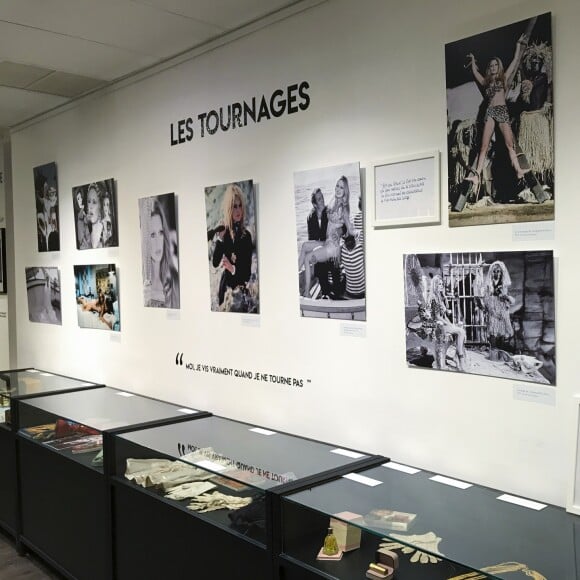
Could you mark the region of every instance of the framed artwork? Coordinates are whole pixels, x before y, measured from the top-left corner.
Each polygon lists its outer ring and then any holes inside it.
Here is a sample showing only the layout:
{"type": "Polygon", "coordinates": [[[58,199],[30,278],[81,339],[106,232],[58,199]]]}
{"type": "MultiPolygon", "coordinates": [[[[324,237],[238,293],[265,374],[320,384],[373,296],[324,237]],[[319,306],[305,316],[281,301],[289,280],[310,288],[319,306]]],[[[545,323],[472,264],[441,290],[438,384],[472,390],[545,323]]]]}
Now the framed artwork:
{"type": "Polygon", "coordinates": [[[207,235],[210,282],[211,310],[222,312],[235,312],[259,314],[260,310],[257,241],[257,218],[254,185],[252,179],[237,182],[205,187],[207,235]]]}
{"type": "Polygon", "coordinates": [[[72,188],[76,238],[76,246],[78,250],[112,247],[118,246],[118,226],[116,196],[115,183],[113,178],[104,180],[72,188]]]}
{"type": "Polygon", "coordinates": [[[373,228],[385,227],[440,223],[439,157],[439,151],[434,151],[401,157],[372,164],[373,201],[373,228]]]}
{"type": "Polygon", "coordinates": [[[57,173],[56,163],[52,162],[44,165],[33,168],[34,181],[36,204],[38,252],[60,251],[59,204],[57,173]]]}
{"type": "Polygon", "coordinates": [[[101,264],[97,265],[74,265],[75,290],[77,310],[77,315],[79,327],[115,331],[120,331],[119,290],[116,264],[101,264]]]}
{"type": "Polygon", "coordinates": [[[138,199],[139,207],[142,257],[142,270],[144,306],[179,309],[180,305],[179,264],[179,256],[177,226],[176,201],[174,192],[138,199]]]}
{"type": "Polygon", "coordinates": [[[364,216],[359,163],[355,162],[335,166],[294,172],[294,191],[297,234],[299,299],[301,316],[308,317],[366,321],[366,296],[364,216]]]}
{"type": "Polygon", "coordinates": [[[453,227],[490,224],[553,220],[555,192],[554,157],[554,130],[553,65],[551,13],[547,13],[450,43],[445,46],[447,113],[449,226],[453,227]]]}
{"type": "Polygon", "coordinates": [[[497,377],[556,386],[556,352],[553,251],[516,251],[511,252],[456,252],[436,254],[409,254],[404,256],[406,356],[408,366],[497,377]]]}
{"type": "Polygon", "coordinates": [[[61,295],[60,270],[55,267],[27,267],[25,270],[26,276],[27,298],[28,303],[29,319],[32,322],[60,325],[62,324],[61,309],[61,295]]]}
{"type": "Polygon", "coordinates": [[[5,228],[0,228],[0,294],[7,294],[6,268],[6,247],[5,249],[6,232],[5,228]]]}

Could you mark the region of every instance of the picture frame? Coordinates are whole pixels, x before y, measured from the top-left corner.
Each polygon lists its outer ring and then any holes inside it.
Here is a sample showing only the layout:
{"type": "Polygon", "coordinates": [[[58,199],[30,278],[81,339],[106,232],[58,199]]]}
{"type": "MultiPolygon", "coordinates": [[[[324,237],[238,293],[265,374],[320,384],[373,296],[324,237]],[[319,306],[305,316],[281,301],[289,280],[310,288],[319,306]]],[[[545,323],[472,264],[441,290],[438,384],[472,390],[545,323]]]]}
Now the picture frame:
{"type": "Polygon", "coordinates": [[[580,516],[580,395],[576,395],[573,399],[574,413],[575,442],[573,448],[574,455],[573,457],[567,496],[566,511],[580,516]]]}
{"type": "Polygon", "coordinates": [[[402,226],[439,224],[441,219],[440,180],[440,154],[437,149],[398,157],[372,163],[369,172],[372,184],[372,219],[372,224],[374,229],[402,226]]]}
{"type": "Polygon", "coordinates": [[[0,228],[0,294],[7,294],[6,268],[6,249],[5,245],[6,235],[6,228],[0,228]]]}

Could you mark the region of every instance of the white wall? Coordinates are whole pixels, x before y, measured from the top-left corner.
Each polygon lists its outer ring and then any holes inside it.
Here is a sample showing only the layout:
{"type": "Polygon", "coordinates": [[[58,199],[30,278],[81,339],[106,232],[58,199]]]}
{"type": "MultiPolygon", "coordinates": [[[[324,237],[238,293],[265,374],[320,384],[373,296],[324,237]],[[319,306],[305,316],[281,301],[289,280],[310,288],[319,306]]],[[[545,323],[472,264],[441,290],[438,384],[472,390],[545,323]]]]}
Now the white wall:
{"type": "Polygon", "coordinates": [[[150,78],[125,87],[19,131],[12,135],[13,154],[18,365],[36,366],[107,383],[271,427],[387,455],[399,461],[558,504],[564,504],[572,450],[572,395],[577,391],[577,220],[580,198],[575,192],[578,72],[576,33],[580,12],[578,0],[486,0],[409,0],[402,2],[333,0],[150,78]],[[353,161],[361,163],[446,146],[444,44],[549,10],[553,12],[555,56],[556,164],[558,191],[555,241],[512,243],[512,225],[448,229],[445,209],[441,226],[378,231],[366,226],[368,318],[365,338],[342,337],[340,322],[299,318],[293,187],[293,171],[353,161]],[[554,249],[556,258],[558,363],[557,406],[514,401],[511,381],[467,375],[410,369],[405,364],[402,262],[403,253],[502,250],[554,249]],[[260,327],[247,327],[243,316],[210,312],[205,224],[204,186],[250,178],[257,182],[261,305],[260,327]],[[137,198],[172,191],[178,195],[182,306],[178,313],[143,308],[137,198]],[[170,122],[303,80],[310,81],[312,102],[308,111],[172,147],[168,146],[170,122]],[[111,177],[117,179],[120,221],[120,248],[79,252],[75,249],[71,186],[111,177]],[[119,266],[122,326],[120,335],[77,328],[72,264],[112,262],[119,266]],[[61,253],[37,254],[32,166],[57,161],[61,202],[61,253]],[[63,327],[28,322],[24,268],[30,264],[61,267],[63,304],[63,327]],[[303,378],[306,386],[299,388],[187,371],[173,362],[179,350],[187,361],[303,378]]]}

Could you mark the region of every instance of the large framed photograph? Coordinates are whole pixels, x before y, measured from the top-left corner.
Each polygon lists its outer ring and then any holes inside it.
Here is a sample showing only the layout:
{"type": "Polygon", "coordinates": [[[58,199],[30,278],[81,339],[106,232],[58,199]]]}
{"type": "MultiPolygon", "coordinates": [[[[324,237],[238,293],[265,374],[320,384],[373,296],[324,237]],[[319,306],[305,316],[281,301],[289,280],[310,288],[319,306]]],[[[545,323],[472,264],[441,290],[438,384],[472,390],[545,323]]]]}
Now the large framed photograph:
{"type": "Polygon", "coordinates": [[[57,267],[25,267],[29,320],[33,322],[60,325],[62,324],[61,309],[61,294],[60,271],[57,267]]]}
{"type": "Polygon", "coordinates": [[[41,166],[33,167],[33,173],[36,203],[37,223],[37,232],[38,252],[60,251],[59,212],[59,204],[57,174],[56,162],[52,162],[41,166]]]}
{"type": "Polygon", "coordinates": [[[257,239],[257,218],[254,185],[252,179],[237,182],[205,187],[206,216],[210,282],[211,307],[212,311],[260,314],[257,239]]]}
{"type": "Polygon", "coordinates": [[[408,366],[505,378],[554,386],[556,382],[556,354],[553,251],[517,251],[513,252],[465,252],[438,254],[409,254],[404,256],[406,342],[406,357],[408,366]]]}
{"type": "Polygon", "coordinates": [[[179,260],[176,204],[175,193],[169,193],[138,199],[139,207],[142,257],[142,271],[144,302],[144,306],[176,309],[180,309],[179,260]]]}
{"type": "Polygon", "coordinates": [[[298,274],[301,316],[366,321],[366,292],[364,234],[364,219],[359,162],[293,173],[297,232],[298,274]]]}
{"type": "Polygon", "coordinates": [[[74,265],[75,290],[77,309],[77,315],[79,327],[114,331],[120,331],[119,289],[116,264],[102,264],[98,265],[74,265]]]}
{"type": "Polygon", "coordinates": [[[76,247],[80,250],[101,248],[118,246],[118,227],[116,194],[114,178],[104,180],[72,188],[76,238],[76,247]]]}
{"type": "Polygon", "coordinates": [[[439,158],[439,151],[431,151],[378,162],[372,164],[373,202],[373,227],[377,228],[397,226],[436,224],[440,222],[439,158]]]}
{"type": "Polygon", "coordinates": [[[6,268],[6,249],[5,245],[6,237],[6,228],[0,228],[0,294],[7,294],[6,268]]]}
{"type": "Polygon", "coordinates": [[[464,226],[548,220],[554,220],[554,108],[552,71],[553,67],[551,13],[547,13],[447,44],[445,48],[447,101],[449,226],[464,226]]]}

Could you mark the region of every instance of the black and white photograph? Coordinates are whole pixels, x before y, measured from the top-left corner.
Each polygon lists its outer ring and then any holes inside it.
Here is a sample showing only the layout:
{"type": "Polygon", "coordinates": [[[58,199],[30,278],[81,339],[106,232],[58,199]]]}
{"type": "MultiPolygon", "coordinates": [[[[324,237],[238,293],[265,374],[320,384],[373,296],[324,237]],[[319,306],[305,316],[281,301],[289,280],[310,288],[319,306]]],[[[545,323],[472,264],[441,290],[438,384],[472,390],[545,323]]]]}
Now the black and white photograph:
{"type": "Polygon", "coordinates": [[[119,291],[117,269],[115,264],[102,264],[98,265],[75,265],[74,270],[77,313],[79,327],[115,331],[120,331],[119,291]]]}
{"type": "Polygon", "coordinates": [[[61,295],[60,270],[55,267],[25,267],[29,320],[33,322],[60,325],[62,324],[61,307],[61,295]]]}
{"type": "Polygon", "coordinates": [[[176,201],[174,192],[138,199],[139,206],[142,259],[142,271],[144,302],[144,307],[156,307],[174,309],[180,309],[179,262],[176,201]]]}
{"type": "Polygon", "coordinates": [[[556,386],[555,306],[554,299],[554,264],[552,251],[518,251],[514,252],[474,252],[431,254],[409,254],[404,256],[406,342],[406,358],[408,366],[497,377],[556,386]]]}
{"type": "Polygon", "coordinates": [[[259,287],[257,241],[257,216],[255,194],[253,180],[245,180],[205,188],[207,234],[210,280],[211,310],[215,311],[259,314],[259,287]]]}
{"type": "Polygon", "coordinates": [[[449,226],[464,226],[549,220],[554,220],[554,177],[553,98],[551,13],[547,13],[447,44],[445,48],[447,103],[449,226]]]}
{"type": "Polygon", "coordinates": [[[0,294],[7,294],[6,266],[6,247],[5,245],[6,241],[5,228],[0,228],[0,294]]]}
{"type": "Polygon", "coordinates": [[[59,205],[58,194],[57,169],[55,161],[44,165],[38,166],[33,168],[37,218],[37,230],[38,252],[60,251],[59,205]]]}
{"type": "Polygon", "coordinates": [[[118,246],[118,226],[115,184],[114,178],[104,180],[72,188],[76,238],[76,247],[80,250],[113,247],[118,246]]]}
{"type": "Polygon", "coordinates": [[[298,270],[301,317],[332,318],[366,321],[366,299],[363,203],[360,179],[359,162],[293,173],[297,232],[298,270]]]}

